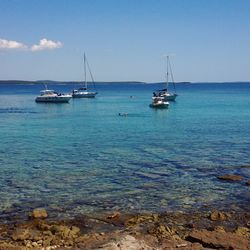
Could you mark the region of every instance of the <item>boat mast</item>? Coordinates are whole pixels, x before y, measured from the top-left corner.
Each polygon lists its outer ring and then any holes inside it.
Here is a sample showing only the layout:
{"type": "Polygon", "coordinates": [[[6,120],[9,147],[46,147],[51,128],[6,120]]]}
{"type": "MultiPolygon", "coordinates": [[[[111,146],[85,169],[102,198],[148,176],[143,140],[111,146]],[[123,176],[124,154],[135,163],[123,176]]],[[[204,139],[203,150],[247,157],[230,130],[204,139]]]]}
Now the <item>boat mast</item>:
{"type": "Polygon", "coordinates": [[[174,88],[175,94],[176,92],[175,82],[174,79],[171,65],[169,60],[168,59],[170,72],[172,83],[174,88]]]}
{"type": "Polygon", "coordinates": [[[167,67],[166,80],[166,89],[168,90],[169,76],[169,56],[167,56],[167,67]]]}
{"type": "Polygon", "coordinates": [[[86,56],[84,51],[84,75],[85,87],[87,90],[87,84],[86,71],[86,56]]]}
{"type": "Polygon", "coordinates": [[[92,82],[92,83],[94,87],[95,90],[96,88],[95,83],[92,72],[91,71],[87,58],[86,61],[86,66],[88,69],[88,71],[90,75],[92,82]]]}

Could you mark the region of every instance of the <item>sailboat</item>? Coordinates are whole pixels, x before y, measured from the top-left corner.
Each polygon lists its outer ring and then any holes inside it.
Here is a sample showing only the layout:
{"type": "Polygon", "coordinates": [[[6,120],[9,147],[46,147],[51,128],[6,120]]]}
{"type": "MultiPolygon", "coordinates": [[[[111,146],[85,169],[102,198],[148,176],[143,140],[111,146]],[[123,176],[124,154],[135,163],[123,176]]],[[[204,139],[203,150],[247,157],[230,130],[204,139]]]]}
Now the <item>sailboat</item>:
{"type": "Polygon", "coordinates": [[[169,58],[169,56],[167,56],[167,66],[166,79],[165,88],[161,90],[158,90],[153,93],[153,98],[162,97],[164,98],[164,101],[175,101],[176,97],[178,96],[176,92],[175,82],[174,81],[172,69],[169,58]],[[174,88],[174,92],[170,92],[168,89],[169,85],[169,72],[170,74],[171,80],[174,88]]]}
{"type": "Polygon", "coordinates": [[[99,93],[95,91],[90,91],[88,90],[87,73],[87,67],[93,84],[95,88],[93,76],[90,69],[85,53],[84,54],[84,86],[78,89],[74,90],[73,89],[72,96],[74,98],[93,98],[99,93]]]}

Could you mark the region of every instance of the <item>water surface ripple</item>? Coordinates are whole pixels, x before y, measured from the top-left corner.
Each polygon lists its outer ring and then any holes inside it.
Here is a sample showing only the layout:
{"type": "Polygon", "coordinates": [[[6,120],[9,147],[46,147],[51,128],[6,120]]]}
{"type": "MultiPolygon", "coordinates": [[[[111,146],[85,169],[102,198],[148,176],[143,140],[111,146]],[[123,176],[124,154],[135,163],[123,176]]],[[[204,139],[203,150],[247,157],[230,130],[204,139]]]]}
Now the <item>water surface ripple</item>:
{"type": "MultiPolygon", "coordinates": [[[[101,85],[96,99],[71,100],[70,104],[38,104],[33,101],[42,86],[30,85],[0,85],[0,214],[23,213],[41,205],[52,211],[62,211],[69,216],[80,213],[89,213],[110,210],[120,210],[134,212],[183,210],[200,209],[207,206],[245,210],[249,208],[249,187],[245,186],[245,181],[236,183],[222,182],[215,177],[226,173],[243,175],[247,181],[250,177],[250,161],[249,157],[250,141],[250,84],[185,84],[177,86],[179,95],[176,103],[171,103],[168,110],[155,110],[149,108],[152,91],[160,86],[138,84],[112,85],[101,85]],[[129,113],[126,118],[117,115],[123,112],[129,113]]],[[[72,87],[68,85],[50,86],[57,90],[69,92],[72,87]]]]}

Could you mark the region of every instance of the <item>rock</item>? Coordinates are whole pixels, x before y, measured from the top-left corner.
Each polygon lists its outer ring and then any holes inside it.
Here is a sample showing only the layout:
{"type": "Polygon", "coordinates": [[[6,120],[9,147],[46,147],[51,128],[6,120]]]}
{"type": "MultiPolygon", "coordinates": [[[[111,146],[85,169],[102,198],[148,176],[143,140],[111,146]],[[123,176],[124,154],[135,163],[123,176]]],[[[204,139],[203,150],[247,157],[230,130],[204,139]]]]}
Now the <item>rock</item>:
{"type": "Polygon", "coordinates": [[[26,241],[25,244],[26,248],[31,248],[32,246],[32,245],[31,241],[26,241]]]}
{"type": "Polygon", "coordinates": [[[35,248],[38,248],[39,246],[37,242],[32,242],[32,246],[35,248]]]}
{"type": "Polygon", "coordinates": [[[249,227],[250,229],[250,221],[249,221],[246,223],[247,227],[249,227]]]}
{"type": "Polygon", "coordinates": [[[48,231],[43,231],[43,235],[46,236],[52,236],[53,235],[51,231],[47,230],[48,231]]]}
{"type": "Polygon", "coordinates": [[[213,221],[218,221],[227,220],[229,217],[229,215],[225,213],[217,211],[213,211],[210,215],[209,218],[213,221]]]}
{"type": "Polygon", "coordinates": [[[184,243],[176,245],[176,248],[180,248],[188,246],[187,245],[187,243],[184,243]]]}
{"type": "Polygon", "coordinates": [[[225,232],[225,229],[221,226],[215,226],[214,231],[219,232],[225,232]]]}
{"type": "Polygon", "coordinates": [[[249,179],[246,183],[246,185],[250,185],[250,181],[249,179]]]}
{"type": "Polygon", "coordinates": [[[237,235],[241,235],[250,237],[250,229],[249,229],[245,227],[238,227],[235,232],[237,235]]]}
{"type": "Polygon", "coordinates": [[[234,233],[228,232],[220,232],[203,230],[197,231],[199,230],[194,230],[196,231],[191,232],[187,238],[185,239],[191,242],[197,242],[203,245],[203,247],[207,247],[212,248],[221,249],[248,250],[249,250],[250,244],[250,237],[240,236],[234,233]]]}
{"type": "Polygon", "coordinates": [[[240,181],[244,179],[245,178],[239,175],[235,175],[228,174],[221,176],[216,177],[221,180],[234,181],[240,181]]]}
{"type": "Polygon", "coordinates": [[[42,230],[40,231],[45,231],[50,230],[51,226],[51,225],[48,224],[44,221],[38,221],[37,226],[36,224],[37,229],[42,230]]]}
{"type": "Polygon", "coordinates": [[[80,232],[80,228],[76,227],[77,226],[72,226],[71,229],[71,234],[74,235],[78,235],[80,232]]]}
{"type": "Polygon", "coordinates": [[[16,241],[19,240],[25,240],[29,239],[30,235],[30,231],[27,229],[17,229],[12,233],[11,238],[16,241]]]}
{"type": "Polygon", "coordinates": [[[130,235],[127,235],[116,241],[108,243],[107,244],[100,247],[97,249],[114,250],[137,250],[141,249],[146,250],[154,250],[155,248],[148,246],[144,241],[140,240],[137,239],[130,235]]]}
{"type": "Polygon", "coordinates": [[[51,228],[51,232],[58,236],[59,236],[63,239],[68,237],[70,233],[70,228],[66,226],[60,225],[53,225],[51,228]]]}
{"type": "Polygon", "coordinates": [[[173,236],[176,233],[174,229],[170,228],[169,227],[162,224],[156,223],[152,226],[153,227],[148,228],[147,232],[150,234],[160,238],[165,237],[173,236]]]}
{"type": "Polygon", "coordinates": [[[74,226],[70,227],[62,225],[53,225],[50,230],[51,230],[51,232],[57,236],[58,236],[63,239],[69,239],[76,238],[79,234],[80,233],[80,229],[78,227],[74,226]]]}
{"type": "Polygon", "coordinates": [[[128,220],[125,221],[125,225],[128,227],[135,227],[142,224],[149,222],[154,222],[158,220],[160,218],[157,215],[153,214],[146,214],[144,215],[138,215],[128,219],[128,220]]]}
{"type": "Polygon", "coordinates": [[[36,219],[43,219],[48,217],[47,211],[43,208],[37,208],[35,209],[34,209],[32,213],[32,217],[36,219]]]}
{"type": "Polygon", "coordinates": [[[118,212],[115,212],[111,215],[107,216],[107,219],[117,219],[122,215],[118,212]]]}
{"type": "Polygon", "coordinates": [[[0,244],[0,250],[26,250],[26,247],[21,246],[17,246],[10,243],[4,242],[1,241],[0,244]]]}
{"type": "Polygon", "coordinates": [[[53,239],[53,237],[47,237],[43,242],[43,246],[46,247],[50,246],[51,242],[53,239]]]}

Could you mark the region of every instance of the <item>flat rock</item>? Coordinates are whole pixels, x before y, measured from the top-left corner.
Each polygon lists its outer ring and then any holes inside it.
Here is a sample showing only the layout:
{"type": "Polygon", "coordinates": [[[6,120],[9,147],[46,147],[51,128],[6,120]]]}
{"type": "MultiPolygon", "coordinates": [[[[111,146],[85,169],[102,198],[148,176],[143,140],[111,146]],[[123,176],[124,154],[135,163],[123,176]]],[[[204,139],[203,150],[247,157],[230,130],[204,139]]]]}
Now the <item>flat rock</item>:
{"type": "Polygon", "coordinates": [[[229,232],[222,232],[210,231],[203,229],[205,230],[196,230],[190,233],[188,237],[185,239],[191,242],[196,242],[200,243],[204,247],[208,247],[218,249],[222,249],[245,250],[249,250],[250,248],[250,238],[244,236],[229,232]]]}
{"type": "Polygon", "coordinates": [[[99,248],[99,249],[108,250],[141,250],[139,249],[148,250],[154,250],[155,248],[148,246],[144,241],[140,240],[137,239],[130,235],[127,235],[122,238],[116,241],[111,242],[106,244],[99,248]]]}
{"type": "Polygon", "coordinates": [[[221,180],[234,181],[240,181],[244,179],[245,178],[239,175],[225,174],[227,175],[218,176],[217,178],[221,180]]]}

